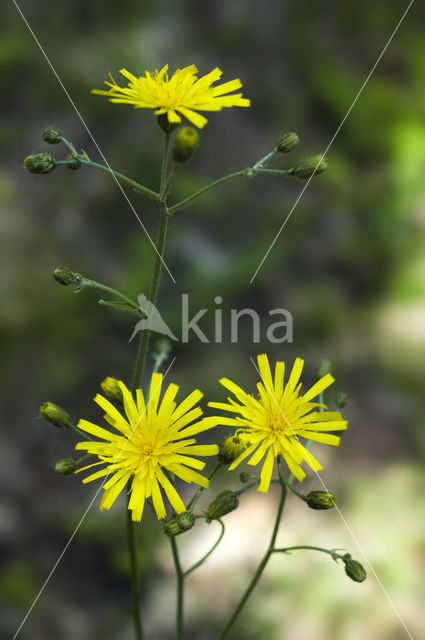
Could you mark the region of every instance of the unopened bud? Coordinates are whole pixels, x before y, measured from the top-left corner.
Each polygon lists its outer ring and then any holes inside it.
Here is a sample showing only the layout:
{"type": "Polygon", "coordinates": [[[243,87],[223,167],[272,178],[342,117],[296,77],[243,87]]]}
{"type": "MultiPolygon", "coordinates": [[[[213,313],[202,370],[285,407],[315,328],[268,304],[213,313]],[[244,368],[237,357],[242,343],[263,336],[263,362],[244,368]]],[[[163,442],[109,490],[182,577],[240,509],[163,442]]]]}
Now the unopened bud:
{"type": "Polygon", "coordinates": [[[189,512],[183,512],[182,514],[165,522],[163,527],[164,533],[170,537],[173,537],[191,529],[194,525],[195,521],[195,518],[193,514],[189,512]]]}
{"type": "Polygon", "coordinates": [[[62,133],[58,128],[54,127],[49,127],[44,130],[43,135],[42,133],[43,140],[49,144],[59,144],[62,140],[62,133]]]}
{"type": "Polygon", "coordinates": [[[318,378],[321,378],[325,376],[330,373],[332,369],[332,365],[331,361],[324,359],[320,364],[317,370],[316,374],[318,378]]]}
{"type": "Polygon", "coordinates": [[[189,161],[193,155],[198,145],[198,132],[192,127],[182,127],[175,138],[172,157],[174,161],[183,164],[189,161]]]}
{"type": "Polygon", "coordinates": [[[307,179],[313,176],[318,175],[327,169],[327,161],[321,156],[314,156],[309,158],[302,160],[292,168],[288,170],[288,173],[298,178],[303,179],[307,179]]]}
{"type": "Polygon", "coordinates": [[[76,282],[76,274],[70,269],[66,267],[58,267],[53,271],[53,276],[56,281],[57,282],[62,285],[67,286],[76,282]]]}
{"type": "Polygon", "coordinates": [[[77,464],[75,460],[71,458],[65,458],[56,462],[54,469],[57,474],[62,475],[69,475],[75,472],[77,468],[77,464]]]}
{"type": "Polygon", "coordinates": [[[338,392],[338,393],[335,400],[336,407],[340,409],[344,408],[346,406],[348,399],[347,393],[340,391],[342,392],[338,392]]]}
{"type": "Polygon", "coordinates": [[[55,157],[48,153],[38,153],[40,154],[31,155],[27,156],[24,160],[23,166],[31,173],[38,174],[47,174],[52,172],[56,165],[55,157]]]}
{"type": "Polygon", "coordinates": [[[253,475],[247,472],[241,472],[239,477],[241,482],[243,483],[247,483],[252,480],[256,480],[256,477],[253,475]]]}
{"type": "Polygon", "coordinates": [[[207,522],[210,522],[211,520],[218,519],[229,513],[238,507],[239,502],[238,495],[233,491],[229,490],[225,490],[218,495],[208,507],[205,513],[207,517],[207,522]]]}
{"type": "Polygon", "coordinates": [[[47,420],[54,425],[60,428],[68,428],[72,427],[71,419],[68,413],[58,406],[50,402],[46,402],[41,405],[40,410],[41,415],[47,420]]]}
{"type": "Polygon", "coordinates": [[[319,491],[312,491],[304,497],[305,502],[307,503],[310,508],[317,510],[325,510],[330,509],[334,507],[336,502],[336,497],[332,494],[327,492],[319,491]]]}
{"type": "Polygon", "coordinates": [[[367,575],[365,570],[361,563],[357,561],[352,559],[350,554],[346,554],[342,558],[345,564],[345,571],[348,577],[353,581],[361,583],[366,579],[367,575]]]}
{"type": "Polygon", "coordinates": [[[110,377],[106,377],[100,384],[101,387],[104,393],[108,398],[113,400],[123,405],[123,394],[118,380],[114,378],[110,377]]]}
{"type": "Polygon", "coordinates": [[[299,144],[299,138],[297,134],[293,132],[288,132],[283,135],[277,142],[277,149],[279,152],[286,153],[290,152],[294,148],[299,144]]]}
{"type": "Polygon", "coordinates": [[[243,442],[240,437],[235,434],[226,438],[220,445],[218,457],[218,461],[225,465],[228,465],[235,461],[245,448],[245,444],[243,442]]]}

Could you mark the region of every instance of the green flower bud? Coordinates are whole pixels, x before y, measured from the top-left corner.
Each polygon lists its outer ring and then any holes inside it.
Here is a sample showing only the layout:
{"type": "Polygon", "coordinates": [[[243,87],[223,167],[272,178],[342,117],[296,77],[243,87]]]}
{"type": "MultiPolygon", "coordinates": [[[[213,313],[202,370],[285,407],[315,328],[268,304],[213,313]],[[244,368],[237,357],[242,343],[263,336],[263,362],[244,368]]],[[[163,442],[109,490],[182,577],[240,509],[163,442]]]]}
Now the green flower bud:
{"type": "Polygon", "coordinates": [[[245,444],[243,442],[240,437],[235,434],[235,435],[227,437],[220,445],[219,449],[218,460],[220,462],[224,465],[228,465],[235,461],[245,448],[245,444]]]}
{"type": "Polygon", "coordinates": [[[101,387],[104,393],[108,398],[117,402],[123,405],[123,394],[121,388],[117,379],[110,377],[106,377],[100,384],[101,387]]]}
{"type": "Polygon", "coordinates": [[[302,160],[294,167],[288,170],[288,173],[300,179],[308,179],[314,175],[314,176],[318,175],[327,169],[327,161],[320,156],[314,156],[309,158],[302,160]]]}
{"type": "Polygon", "coordinates": [[[75,154],[69,153],[65,158],[65,159],[68,163],[66,166],[71,170],[75,171],[80,169],[82,165],[82,163],[78,156],[73,155],[75,154]]]}
{"type": "Polygon", "coordinates": [[[49,127],[44,130],[43,135],[42,133],[43,140],[49,144],[59,144],[62,140],[62,133],[58,128],[54,127],[49,127]]]}
{"type": "Polygon", "coordinates": [[[238,507],[239,502],[238,495],[233,491],[229,490],[225,490],[218,495],[208,507],[205,513],[207,517],[207,522],[211,522],[211,520],[218,519],[229,513],[238,507]]]}
{"type": "Polygon", "coordinates": [[[345,571],[348,577],[353,581],[361,583],[366,579],[367,575],[365,570],[361,563],[357,561],[352,559],[350,554],[346,554],[342,558],[345,564],[345,571]]]}
{"type": "Polygon", "coordinates": [[[191,529],[194,525],[195,521],[195,518],[192,513],[188,512],[183,512],[182,514],[165,522],[163,527],[164,533],[170,537],[173,537],[191,529]]]}
{"type": "Polygon", "coordinates": [[[53,172],[56,165],[55,157],[48,153],[38,153],[40,154],[31,155],[27,156],[24,160],[23,166],[31,173],[38,174],[45,174],[53,172]]]}
{"type": "Polygon", "coordinates": [[[172,156],[174,161],[183,164],[189,161],[193,155],[198,145],[198,132],[192,127],[183,127],[178,133],[175,139],[172,156]]]}
{"type": "Polygon", "coordinates": [[[341,391],[337,394],[335,402],[337,408],[341,409],[345,407],[347,403],[348,399],[347,393],[341,391]]]}
{"type": "Polygon", "coordinates": [[[56,462],[54,469],[57,474],[62,475],[69,475],[75,472],[77,468],[77,464],[75,460],[71,458],[65,458],[56,462]]]}
{"type": "Polygon", "coordinates": [[[307,503],[310,508],[317,510],[326,510],[334,507],[336,502],[336,498],[333,494],[321,491],[312,491],[304,497],[305,502],[307,503]]]}
{"type": "Polygon", "coordinates": [[[277,145],[277,149],[279,152],[286,153],[290,152],[294,148],[299,144],[299,138],[297,134],[293,132],[287,132],[278,140],[277,145]]]}
{"type": "Polygon", "coordinates": [[[41,415],[47,420],[54,425],[60,428],[68,428],[72,427],[71,419],[68,413],[58,406],[50,402],[46,402],[41,405],[40,410],[41,415]]]}
{"type": "Polygon", "coordinates": [[[330,373],[332,369],[332,365],[331,361],[324,359],[320,364],[317,370],[316,374],[318,378],[321,378],[330,373]]]}
{"type": "Polygon", "coordinates": [[[62,285],[67,286],[76,282],[76,274],[70,269],[66,267],[56,267],[53,273],[53,276],[56,281],[57,282],[62,285]]]}
{"type": "Polygon", "coordinates": [[[167,113],[163,114],[161,114],[157,116],[157,120],[158,124],[162,130],[166,133],[171,133],[178,125],[178,123],[171,123],[169,122],[167,113]]]}
{"type": "Polygon", "coordinates": [[[252,480],[256,480],[256,477],[251,474],[247,472],[241,472],[239,477],[241,482],[243,483],[247,483],[252,480]]]}

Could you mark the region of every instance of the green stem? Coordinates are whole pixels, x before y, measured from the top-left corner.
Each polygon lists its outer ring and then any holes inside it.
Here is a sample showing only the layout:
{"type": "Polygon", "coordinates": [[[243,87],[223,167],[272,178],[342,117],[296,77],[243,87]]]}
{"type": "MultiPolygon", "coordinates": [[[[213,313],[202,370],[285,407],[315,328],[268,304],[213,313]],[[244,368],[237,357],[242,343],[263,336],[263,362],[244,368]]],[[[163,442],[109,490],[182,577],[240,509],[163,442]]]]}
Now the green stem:
{"type": "MultiPolygon", "coordinates": [[[[83,165],[98,169],[105,172],[113,175],[118,179],[130,185],[135,190],[142,193],[148,197],[155,200],[159,200],[159,194],[156,192],[133,180],[127,176],[116,171],[107,166],[94,162],[86,158],[77,152],[74,147],[69,141],[62,137],[61,139],[68,148],[74,157],[80,161],[83,165]]],[[[65,161],[57,161],[55,165],[67,165],[71,163],[71,161],[63,160],[65,161]]]]}
{"type": "MultiPolygon", "coordinates": [[[[140,605],[140,589],[139,570],[137,552],[135,540],[135,533],[132,518],[132,511],[127,507],[127,522],[128,542],[130,558],[132,583],[133,603],[133,610],[136,633],[137,640],[143,640],[143,633],[141,612],[140,605]]],[[[128,487],[128,501],[130,500],[131,492],[130,493],[131,483],[129,480],[128,487]]]]}
{"type": "MultiPolygon", "coordinates": [[[[192,512],[194,508],[200,497],[205,489],[205,487],[200,487],[187,505],[186,510],[192,512]]],[[[212,478],[218,470],[222,465],[222,463],[221,462],[217,462],[215,466],[210,473],[207,480],[211,480],[212,478]]]]}
{"type": "Polygon", "coordinates": [[[225,526],[221,519],[216,520],[221,526],[221,531],[218,538],[214,544],[204,556],[197,562],[188,569],[184,571],[184,577],[186,577],[205,562],[207,559],[213,552],[219,544],[224,536],[225,530],[225,526]]]}
{"type": "Polygon", "coordinates": [[[168,212],[170,215],[181,209],[185,207],[198,198],[207,192],[216,187],[226,182],[242,176],[247,176],[250,169],[245,169],[230,174],[219,179],[207,185],[186,198],[169,208],[168,207],[168,212]]]}
{"type": "Polygon", "coordinates": [[[105,292],[110,295],[114,296],[119,300],[127,304],[136,312],[141,313],[147,318],[146,314],[139,308],[138,304],[119,291],[108,286],[86,278],[82,276],[81,281],[78,285],[80,289],[85,287],[97,289],[105,292]]]}
{"type": "Polygon", "coordinates": [[[184,586],[184,581],[185,575],[182,569],[179,556],[177,544],[175,537],[171,537],[170,540],[176,573],[177,579],[177,605],[176,618],[177,636],[177,640],[184,640],[183,619],[184,586]]]}
{"type": "Polygon", "coordinates": [[[343,556],[342,556],[336,552],[338,550],[327,549],[315,546],[307,545],[301,545],[297,546],[293,546],[291,547],[274,549],[274,553],[288,553],[295,550],[313,550],[325,553],[331,556],[335,561],[339,559],[343,559],[343,556]]]}
{"type": "MultiPolygon", "coordinates": [[[[135,544],[134,528],[134,524],[131,517],[131,510],[127,508],[128,541],[132,575],[132,583],[134,610],[134,620],[137,637],[137,640],[143,640],[143,634],[140,604],[140,584],[137,551],[135,544]]],[[[168,218],[165,197],[160,203],[161,218],[157,248],[155,255],[154,269],[149,294],[149,300],[155,305],[157,296],[159,285],[167,232],[168,218]]],[[[149,342],[150,332],[147,328],[143,333],[140,341],[133,380],[133,390],[138,388],[140,385],[149,342]]],[[[166,184],[168,159],[169,135],[166,134],[161,172],[161,179],[160,192],[163,193],[166,184]]],[[[131,479],[128,484],[128,501],[130,500],[131,492],[131,479]]]]}
{"type": "Polygon", "coordinates": [[[291,174],[288,170],[270,169],[263,168],[259,168],[255,171],[260,174],[277,175],[291,176],[291,174]]]}
{"type": "Polygon", "coordinates": [[[257,171],[264,168],[264,164],[276,154],[278,150],[277,147],[267,154],[256,163],[252,167],[254,171],[257,171]]]}
{"type": "MultiPolygon", "coordinates": [[[[157,244],[157,249],[155,254],[154,269],[148,298],[155,306],[157,298],[163,262],[164,258],[169,216],[167,210],[165,199],[160,201],[160,226],[157,244]]],[[[133,389],[137,389],[140,386],[150,338],[150,329],[145,329],[140,340],[133,382],[133,389]]],[[[161,175],[161,182],[160,193],[163,194],[165,189],[167,174],[169,139],[169,134],[165,134],[165,140],[163,157],[161,175]]],[[[165,198],[165,195],[160,197],[165,198]]]]}
{"type": "Polygon", "coordinates": [[[286,498],[287,494],[287,490],[280,464],[280,460],[278,457],[278,470],[280,481],[281,493],[274,526],[269,545],[248,587],[242,597],[237,607],[219,637],[219,640],[223,640],[227,636],[247,602],[250,596],[258,582],[269,560],[275,549],[274,547],[276,540],[286,498]]]}

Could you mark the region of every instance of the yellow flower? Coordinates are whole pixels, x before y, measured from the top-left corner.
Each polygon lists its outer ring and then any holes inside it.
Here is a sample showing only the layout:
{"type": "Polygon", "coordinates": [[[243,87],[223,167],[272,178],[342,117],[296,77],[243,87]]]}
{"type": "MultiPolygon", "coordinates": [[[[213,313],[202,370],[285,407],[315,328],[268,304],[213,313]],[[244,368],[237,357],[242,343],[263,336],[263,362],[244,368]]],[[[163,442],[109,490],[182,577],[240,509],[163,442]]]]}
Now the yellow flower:
{"type": "Polygon", "coordinates": [[[326,405],[310,402],[334,382],[334,378],[329,374],[325,375],[303,395],[299,395],[301,387],[299,381],[304,361],[297,357],[285,386],[284,381],[285,362],[277,362],[273,381],[267,354],[257,356],[262,382],[257,384],[259,395],[258,399],[248,394],[233,382],[225,378],[220,380],[221,384],[233,393],[238,401],[228,398],[229,404],[211,401],[208,405],[240,415],[234,418],[221,418],[221,424],[238,425],[237,434],[248,446],[230,466],[230,471],[251,455],[248,464],[256,465],[266,456],[262,469],[259,491],[267,492],[270,485],[275,458],[279,455],[283,456],[290,470],[298,480],[302,481],[306,475],[299,464],[305,460],[315,472],[323,468],[311,453],[298,441],[300,437],[331,445],[338,445],[340,440],[338,436],[322,432],[347,429],[347,423],[339,412],[329,412],[326,405]]]}
{"type": "Polygon", "coordinates": [[[169,79],[167,64],[160,71],[156,70],[154,75],[146,71],[144,76],[136,77],[124,68],[119,71],[129,82],[127,87],[120,87],[110,74],[112,82],[104,81],[110,90],[92,90],[92,93],[108,96],[111,102],[132,104],[137,108],[148,108],[155,109],[155,115],[167,114],[169,123],[181,123],[179,112],[199,128],[203,128],[208,120],[195,111],[219,111],[224,107],[240,106],[245,107],[250,106],[250,101],[242,97],[242,93],[225,95],[242,87],[240,80],[236,79],[214,87],[210,86],[221,78],[222,72],[218,67],[208,74],[200,78],[195,75],[199,72],[194,64],[175,71],[169,79]]]}
{"type": "Polygon", "coordinates": [[[150,385],[149,399],[146,403],[141,389],[137,389],[135,399],[124,383],[120,381],[126,418],[104,397],[98,394],[94,400],[105,412],[104,418],[116,431],[110,431],[82,419],[77,427],[103,441],[78,442],[76,448],[97,456],[100,460],[78,471],[100,465],[106,465],[100,470],[85,478],[84,484],[104,476],[110,476],[103,486],[104,492],[100,506],[101,510],[110,508],[129,480],[131,480],[131,492],[128,507],[132,512],[132,519],[138,521],[142,518],[145,500],[151,497],[158,520],[166,517],[162,493],[163,489],[176,514],[182,513],[187,509],[164,470],[189,483],[193,482],[208,488],[209,480],[193,469],[202,470],[206,463],[190,456],[210,456],[218,453],[218,445],[197,445],[193,435],[218,425],[218,418],[205,418],[198,420],[202,413],[201,408],[195,406],[203,395],[199,390],[195,390],[179,405],[174,401],[179,387],[174,384],[169,384],[160,403],[163,374],[154,373],[150,385]]]}

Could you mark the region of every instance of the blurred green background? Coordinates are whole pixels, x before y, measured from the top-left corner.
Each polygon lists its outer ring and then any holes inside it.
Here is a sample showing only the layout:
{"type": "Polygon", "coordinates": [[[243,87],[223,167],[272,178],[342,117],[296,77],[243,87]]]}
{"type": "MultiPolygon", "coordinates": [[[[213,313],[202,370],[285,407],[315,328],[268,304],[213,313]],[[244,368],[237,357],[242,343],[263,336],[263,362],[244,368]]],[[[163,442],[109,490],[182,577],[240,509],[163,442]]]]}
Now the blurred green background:
{"type": "MultiPolygon", "coordinates": [[[[306,358],[305,383],[311,383],[320,360],[330,358],[337,381],[327,399],[331,405],[336,391],[345,390],[350,397],[345,412],[351,424],[338,450],[314,447],[325,468],[321,478],[337,495],[348,529],[334,511],[317,514],[290,497],[280,536],[283,545],[312,544],[346,548],[365,563],[350,530],[379,576],[393,606],[369,568],[367,583],[356,585],[329,559],[307,553],[274,559],[233,637],[279,640],[402,639],[409,637],[394,607],[415,639],[424,638],[424,498],[425,411],[423,394],[425,327],[425,57],[423,42],[424,7],[415,2],[328,153],[329,170],[311,183],[252,284],[251,277],[305,183],[267,176],[229,183],[172,218],[166,259],[177,285],[164,273],[158,306],[169,325],[179,333],[181,292],[189,292],[192,309],[211,309],[200,325],[212,336],[214,296],[221,295],[224,318],[230,309],[256,308],[266,323],[269,308],[288,308],[294,317],[294,343],[280,345],[252,344],[248,323],[239,344],[207,344],[175,345],[176,361],[169,376],[187,392],[199,385],[212,399],[224,396],[216,380],[224,374],[254,391],[257,375],[248,358],[266,350],[272,360],[306,358]]],[[[37,419],[39,405],[47,399],[95,422],[101,418],[92,400],[102,378],[109,374],[130,382],[136,345],[130,342],[132,319],[98,305],[95,292],[74,293],[53,281],[53,268],[61,264],[135,296],[148,288],[153,249],[113,179],[89,168],[76,172],[57,169],[51,176],[32,176],[21,169],[24,156],[41,151],[66,152],[43,144],[40,134],[46,125],[57,125],[73,143],[99,162],[99,154],[12,2],[3,6],[0,45],[2,117],[0,121],[1,286],[2,412],[0,539],[2,574],[0,589],[1,634],[11,638],[95,493],[95,485],[82,486],[79,477],[57,477],[51,467],[57,459],[71,455],[75,439],[37,419]]],[[[283,131],[297,130],[303,144],[286,158],[278,158],[273,166],[285,168],[304,156],[324,151],[408,4],[392,0],[372,4],[366,0],[285,2],[281,0],[115,2],[95,0],[56,3],[21,1],[19,5],[111,166],[157,189],[162,135],[151,112],[111,104],[89,91],[124,66],[137,75],[169,63],[172,70],[195,62],[202,75],[219,65],[225,82],[239,76],[253,107],[210,113],[195,160],[182,171],[170,196],[173,203],[211,180],[253,163],[270,150],[283,131]]],[[[107,514],[92,508],[20,633],[21,640],[132,639],[123,504],[107,514]]],[[[248,495],[237,512],[228,516],[229,532],[221,550],[188,584],[187,638],[213,639],[265,547],[276,495],[248,495]]],[[[143,597],[149,639],[173,638],[173,575],[168,548],[159,535],[160,526],[147,518],[138,532],[143,553],[143,597]]],[[[201,524],[182,541],[186,562],[199,557],[215,532],[201,524]]],[[[151,235],[155,237],[159,217],[153,204],[127,188],[128,195],[151,235]]],[[[306,489],[319,488],[314,476],[304,482],[306,489]]]]}

